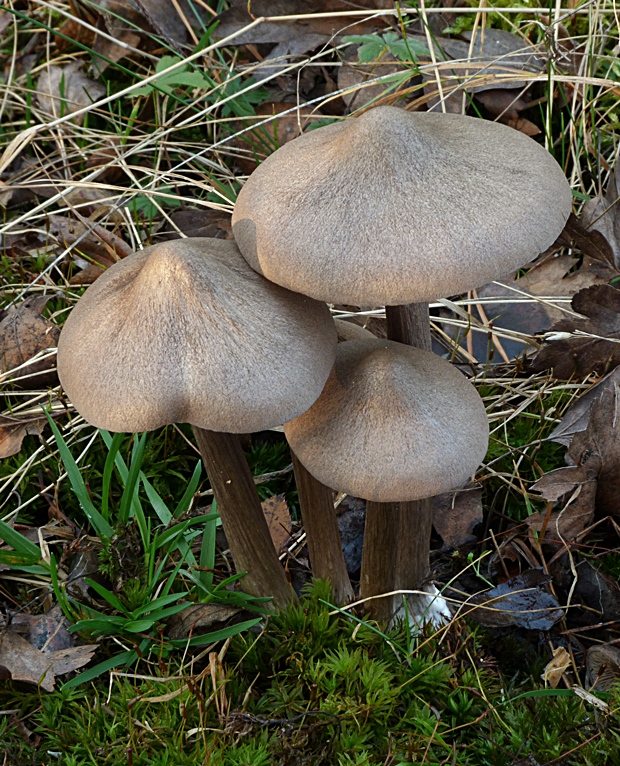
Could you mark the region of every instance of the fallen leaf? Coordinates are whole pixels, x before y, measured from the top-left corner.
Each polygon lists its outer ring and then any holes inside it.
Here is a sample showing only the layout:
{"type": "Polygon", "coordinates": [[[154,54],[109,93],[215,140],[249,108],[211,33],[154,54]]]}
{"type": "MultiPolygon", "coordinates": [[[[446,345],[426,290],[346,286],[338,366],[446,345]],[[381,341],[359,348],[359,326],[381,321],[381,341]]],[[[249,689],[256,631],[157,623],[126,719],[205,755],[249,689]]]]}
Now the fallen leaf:
{"type": "Polygon", "coordinates": [[[33,615],[22,612],[14,615],[11,621],[11,629],[18,633],[28,640],[31,645],[38,649],[47,653],[69,649],[75,646],[75,636],[69,632],[70,623],[63,615],[61,607],[57,604],[44,614],[33,615]]]}
{"type": "Polygon", "coordinates": [[[600,645],[595,645],[589,648],[586,655],[586,683],[589,689],[606,692],[611,690],[612,686],[620,681],[620,647],[609,644],[604,644],[600,645]]]}
{"type": "Polygon", "coordinates": [[[584,227],[591,230],[595,230],[601,233],[609,244],[613,252],[615,266],[620,269],[620,180],[617,175],[617,168],[610,175],[607,186],[604,193],[600,193],[585,204],[581,216],[581,220],[584,227]]]}
{"type": "Polygon", "coordinates": [[[555,598],[540,587],[551,581],[551,577],[536,569],[531,569],[489,590],[471,597],[468,601],[463,613],[483,625],[491,627],[501,627],[513,625],[531,630],[548,630],[563,617],[563,612],[555,598]],[[476,605],[473,609],[470,605],[476,605]]]}
{"type": "MultiPolygon", "coordinates": [[[[386,53],[376,60],[366,63],[359,63],[358,58],[359,46],[354,46],[346,50],[342,66],[338,69],[338,89],[349,89],[341,97],[351,112],[355,111],[383,96],[389,87],[393,91],[393,82],[389,80],[368,85],[364,84],[379,77],[393,76],[406,71],[401,63],[391,53],[386,53]]],[[[403,85],[407,81],[403,79],[403,85]]]]}
{"type": "Polygon", "coordinates": [[[176,211],[169,215],[170,222],[166,221],[156,235],[158,241],[166,241],[179,238],[183,236],[190,237],[205,237],[223,239],[231,237],[230,214],[224,211],[202,208],[190,209],[176,211]]]}
{"type": "Polygon", "coordinates": [[[37,418],[19,419],[6,416],[0,415],[0,459],[8,457],[17,454],[21,450],[22,442],[26,435],[40,435],[47,422],[45,417],[37,418]]]}
{"type": "Polygon", "coordinates": [[[212,631],[222,627],[226,624],[230,624],[231,619],[245,611],[239,608],[218,604],[196,604],[186,608],[170,618],[168,623],[169,629],[169,635],[171,639],[182,639],[212,631]]]}
{"type": "MultiPolygon", "coordinates": [[[[219,22],[213,36],[214,41],[221,40],[230,35],[241,30],[257,18],[268,17],[328,13],[367,9],[370,11],[383,8],[388,9],[393,7],[392,0],[356,0],[354,7],[346,0],[251,0],[231,0],[232,7],[216,17],[219,22]]],[[[253,27],[235,38],[235,45],[271,43],[282,43],[310,33],[325,35],[329,37],[342,33],[348,35],[370,33],[387,25],[385,18],[372,18],[362,21],[354,17],[317,17],[310,19],[290,20],[279,22],[265,22],[253,27]]]]}
{"type": "Polygon", "coordinates": [[[263,512],[267,521],[271,537],[278,554],[285,544],[290,538],[292,530],[292,523],[289,509],[285,499],[284,495],[277,495],[262,501],[263,512]]]}
{"type": "Polygon", "coordinates": [[[556,689],[562,677],[571,664],[571,659],[570,655],[565,648],[560,646],[553,650],[553,659],[547,664],[541,677],[545,684],[554,689],[556,689]]]}
{"type": "Polygon", "coordinates": [[[541,535],[539,542],[554,542],[565,544],[576,539],[592,521],[594,514],[597,489],[597,478],[600,468],[600,460],[595,456],[582,465],[571,466],[550,471],[530,487],[530,492],[538,492],[551,503],[563,505],[562,509],[549,514],[537,512],[530,515],[525,521],[529,528],[541,535]]]}
{"type": "Polygon", "coordinates": [[[545,339],[545,343],[532,361],[532,370],[537,371],[553,368],[554,376],[561,379],[569,379],[573,377],[583,378],[592,373],[603,375],[620,364],[620,290],[610,285],[594,285],[577,292],[571,302],[572,310],[583,316],[566,318],[554,324],[545,339]]]}
{"type": "Polygon", "coordinates": [[[463,489],[433,497],[433,525],[443,541],[444,547],[449,548],[456,548],[474,539],[473,532],[474,527],[481,522],[483,517],[482,502],[482,490],[480,484],[474,484],[463,489]]]}
{"type": "Polygon", "coordinates": [[[0,633],[0,672],[5,677],[11,678],[15,681],[22,681],[40,686],[47,691],[53,691],[56,676],[66,674],[83,666],[89,662],[97,647],[96,645],[87,645],[50,652],[43,652],[33,646],[10,628],[0,633]]]}
{"type": "Polygon", "coordinates": [[[560,597],[571,599],[573,624],[582,625],[595,625],[601,622],[620,621],[620,585],[616,579],[601,572],[586,559],[579,560],[574,550],[572,564],[567,554],[549,565],[553,577],[554,585],[560,597]],[[577,609],[582,604],[585,609],[577,609]]]}
{"type": "Polygon", "coordinates": [[[6,30],[7,30],[14,18],[12,14],[5,10],[0,10],[0,40],[6,30]]]}
{"type": "MultiPolygon", "coordinates": [[[[89,105],[106,95],[106,90],[102,85],[90,79],[80,71],[81,62],[74,62],[64,67],[50,66],[43,70],[37,82],[37,98],[40,108],[54,119],[77,111],[89,105]]],[[[79,126],[83,123],[85,115],[81,115],[73,119],[79,126]]]]}
{"type": "Polygon", "coordinates": [[[608,391],[616,398],[620,392],[620,367],[615,369],[580,396],[565,412],[560,422],[550,434],[549,439],[568,447],[576,433],[586,430],[589,424],[592,407],[600,399],[604,392],[608,391]]]}
{"type": "MultiPolygon", "coordinates": [[[[23,364],[40,352],[50,348],[55,348],[61,330],[48,319],[42,316],[42,311],[51,296],[39,295],[22,301],[18,306],[11,306],[0,314],[0,362],[3,372],[7,372],[23,364]]],[[[23,378],[19,380],[19,387],[24,388],[40,387],[56,380],[56,374],[48,372],[55,369],[55,357],[51,356],[34,362],[17,371],[16,377],[23,378]]]]}

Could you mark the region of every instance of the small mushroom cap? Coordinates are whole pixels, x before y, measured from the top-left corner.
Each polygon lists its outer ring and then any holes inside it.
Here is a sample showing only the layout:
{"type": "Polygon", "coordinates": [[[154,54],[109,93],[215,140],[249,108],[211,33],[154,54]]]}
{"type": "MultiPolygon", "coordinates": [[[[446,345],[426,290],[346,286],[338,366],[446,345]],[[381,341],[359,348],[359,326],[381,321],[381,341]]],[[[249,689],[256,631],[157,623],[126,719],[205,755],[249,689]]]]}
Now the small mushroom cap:
{"type": "Polygon", "coordinates": [[[58,372],[62,385],[80,414],[93,425],[113,431],[145,431],[176,422],[187,422],[206,429],[231,432],[247,432],[274,427],[302,413],[317,399],[333,365],[337,334],[327,306],[274,285],[250,269],[233,242],[199,237],[162,243],[133,254],[115,264],[90,287],[72,311],[63,328],[58,345],[58,372]]]}
{"type": "Polygon", "coordinates": [[[459,487],[474,473],[485,455],[489,430],[485,408],[475,388],[454,366],[430,352],[390,341],[376,339],[351,341],[339,344],[334,368],[319,399],[307,412],[283,426],[292,450],[311,474],[331,488],[378,502],[401,502],[430,497],[459,487]]]}
{"type": "Polygon", "coordinates": [[[232,219],[234,235],[242,253],[254,269],[277,284],[326,302],[358,305],[395,305],[430,301],[480,286],[523,266],[553,243],[561,232],[571,210],[571,190],[559,165],[542,146],[518,131],[501,124],[453,114],[411,112],[388,106],[374,108],[355,118],[311,131],[280,148],[257,168],[240,192],[232,219]]]}
{"type": "Polygon", "coordinates": [[[371,339],[376,337],[371,331],[355,323],[336,318],[334,321],[336,326],[338,337],[338,342],[343,342],[360,339],[371,339]]]}

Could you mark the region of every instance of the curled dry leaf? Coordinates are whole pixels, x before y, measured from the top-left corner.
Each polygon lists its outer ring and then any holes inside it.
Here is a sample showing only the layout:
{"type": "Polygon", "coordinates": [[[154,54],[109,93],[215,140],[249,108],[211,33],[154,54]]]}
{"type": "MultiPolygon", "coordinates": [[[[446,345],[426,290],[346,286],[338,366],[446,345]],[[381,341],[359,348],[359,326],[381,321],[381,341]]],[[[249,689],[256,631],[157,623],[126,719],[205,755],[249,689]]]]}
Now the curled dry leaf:
{"type": "MultiPolygon", "coordinates": [[[[80,62],[74,62],[64,67],[50,66],[43,70],[37,82],[37,97],[40,108],[54,119],[77,111],[88,106],[104,96],[106,92],[103,86],[88,78],[80,69],[80,62]]],[[[77,124],[82,124],[84,120],[84,114],[73,118],[77,124]]]]}
{"type": "Polygon", "coordinates": [[[26,435],[40,435],[47,422],[44,417],[38,418],[19,419],[6,416],[0,415],[0,459],[8,457],[17,454],[21,450],[22,442],[26,435]]]}
{"type": "Polygon", "coordinates": [[[279,553],[291,536],[292,528],[292,523],[289,509],[285,499],[284,495],[276,495],[262,502],[263,512],[267,521],[271,537],[277,552],[279,553]]]}
{"type": "Polygon", "coordinates": [[[501,627],[513,625],[531,630],[548,630],[563,617],[563,612],[555,598],[541,587],[551,581],[551,577],[543,574],[541,570],[531,569],[491,589],[471,597],[463,613],[483,625],[491,627],[501,627]]]}
{"type": "Polygon", "coordinates": [[[595,456],[584,464],[554,470],[546,474],[530,487],[530,492],[538,492],[550,503],[563,505],[561,509],[548,514],[544,513],[533,513],[526,519],[526,523],[532,531],[538,532],[540,536],[539,541],[565,544],[578,538],[592,520],[594,515],[597,486],[597,478],[600,468],[600,459],[595,456]]]}
{"type": "Polygon", "coordinates": [[[620,180],[617,175],[617,167],[610,175],[605,192],[598,195],[587,202],[583,209],[581,219],[584,227],[600,232],[608,243],[612,250],[616,267],[620,269],[620,180]]]}
{"type": "Polygon", "coordinates": [[[88,645],[46,652],[36,648],[10,628],[0,633],[0,677],[11,678],[15,681],[22,681],[40,686],[47,691],[53,691],[56,676],[66,674],[79,668],[88,663],[97,647],[96,645],[88,645]]]}
{"type": "Polygon", "coordinates": [[[482,490],[480,484],[473,484],[463,489],[443,494],[433,498],[433,525],[443,541],[444,547],[454,548],[473,540],[473,528],[483,520],[482,497],[482,490]]]}
{"type": "Polygon", "coordinates": [[[532,367],[536,371],[552,368],[556,378],[569,379],[573,377],[583,378],[592,373],[603,375],[620,364],[620,291],[610,285],[594,285],[577,292],[571,303],[573,310],[583,316],[566,318],[553,325],[545,343],[532,362],[532,367]]]}
{"type": "Polygon", "coordinates": [[[609,644],[594,645],[588,649],[586,657],[586,683],[589,689],[606,692],[610,690],[612,686],[620,681],[620,647],[609,644]]]}
{"type": "Polygon", "coordinates": [[[565,648],[560,646],[553,650],[553,659],[547,664],[541,677],[544,682],[554,689],[557,687],[562,677],[571,664],[571,657],[565,648]]]}
{"type": "Polygon", "coordinates": [[[164,226],[157,232],[157,241],[167,241],[180,238],[184,235],[188,237],[205,237],[221,239],[232,238],[232,231],[230,223],[230,214],[225,211],[203,208],[180,210],[169,215],[169,221],[164,222],[164,226]]]}
{"type": "MultiPolygon", "coordinates": [[[[42,316],[42,312],[50,297],[39,295],[25,300],[17,306],[11,306],[0,314],[0,361],[3,372],[8,372],[27,362],[40,352],[55,347],[61,330],[48,319],[42,316]]],[[[56,381],[55,369],[55,358],[51,356],[26,365],[14,375],[20,378],[19,383],[20,388],[37,388],[56,381]]]]}
{"type": "Polygon", "coordinates": [[[239,608],[217,604],[195,604],[183,610],[170,618],[168,623],[169,629],[169,635],[171,639],[183,639],[193,636],[217,630],[231,623],[233,618],[245,612],[239,608]]]}

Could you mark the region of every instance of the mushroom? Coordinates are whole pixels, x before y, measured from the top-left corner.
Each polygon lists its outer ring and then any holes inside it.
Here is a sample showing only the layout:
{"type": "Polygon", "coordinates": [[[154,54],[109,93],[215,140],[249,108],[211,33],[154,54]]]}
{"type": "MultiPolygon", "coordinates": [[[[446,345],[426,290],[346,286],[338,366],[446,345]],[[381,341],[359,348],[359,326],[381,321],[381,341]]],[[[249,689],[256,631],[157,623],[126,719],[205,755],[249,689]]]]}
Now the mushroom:
{"type": "Polygon", "coordinates": [[[248,570],[245,586],[253,595],[272,596],[277,607],[294,597],[271,540],[252,477],[236,434],[275,427],[305,411],[318,397],[333,365],[337,335],[326,305],[271,284],[249,268],[233,242],[199,237],[163,243],[134,253],[111,267],[83,295],[66,321],[58,345],[58,371],[61,383],[79,413],[93,425],[113,431],[145,431],[176,422],[191,423],[214,493],[237,570],[248,570]]]}
{"type": "MultiPolygon", "coordinates": [[[[430,352],[387,340],[365,339],[339,343],[334,368],[320,397],[309,410],[283,426],[286,436],[299,461],[324,485],[367,499],[367,517],[363,549],[361,590],[364,597],[374,596],[391,590],[396,563],[389,521],[395,510],[393,506],[434,496],[460,486],[471,477],[485,455],[489,429],[485,408],[475,388],[456,367],[430,352]]],[[[392,601],[384,599],[372,603],[371,613],[377,620],[388,620],[392,615],[392,601]]],[[[420,555],[428,557],[425,540],[419,539],[420,555]]]]}
{"type": "MultiPolygon", "coordinates": [[[[572,192],[560,167],[545,149],[530,138],[507,126],[461,115],[415,112],[385,106],[369,110],[358,117],[310,131],[279,149],[258,167],[241,190],[232,218],[233,231],[243,255],[255,270],[284,287],[332,303],[386,306],[388,338],[430,351],[428,301],[469,290],[521,267],[552,244],[561,231],[571,210],[572,192]]],[[[429,500],[421,500],[412,524],[406,518],[392,534],[398,548],[395,586],[413,590],[427,575],[429,565],[411,554],[422,537],[430,541],[432,504],[429,500]]]]}

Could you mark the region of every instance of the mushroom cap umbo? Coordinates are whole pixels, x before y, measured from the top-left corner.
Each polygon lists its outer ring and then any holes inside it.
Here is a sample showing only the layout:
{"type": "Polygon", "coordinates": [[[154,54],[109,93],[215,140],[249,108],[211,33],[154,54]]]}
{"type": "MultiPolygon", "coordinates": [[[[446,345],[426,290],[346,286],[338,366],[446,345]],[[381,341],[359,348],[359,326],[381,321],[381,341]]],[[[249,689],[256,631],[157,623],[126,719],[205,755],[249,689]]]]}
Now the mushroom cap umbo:
{"type": "Polygon", "coordinates": [[[430,352],[390,341],[376,339],[351,341],[339,344],[334,368],[320,397],[306,413],[284,425],[284,431],[292,449],[307,470],[323,483],[336,490],[377,502],[402,502],[434,496],[461,486],[477,469],[486,452],[489,429],[485,408],[474,386],[453,365],[430,352]]]}
{"type": "Polygon", "coordinates": [[[335,358],[336,331],[327,306],[273,284],[251,270],[232,241],[190,237],[157,245],[135,253],[112,266],[85,292],[66,321],[58,345],[58,372],[63,387],[80,414],[93,425],[113,431],[143,431],[182,421],[213,431],[249,432],[277,426],[307,410],[320,394],[335,358]]]}
{"type": "Polygon", "coordinates": [[[562,230],[571,210],[571,190],[561,169],[551,155],[534,140],[509,127],[489,121],[452,114],[410,112],[387,106],[374,108],[357,117],[308,132],[277,150],[254,171],[239,194],[232,220],[234,236],[248,264],[271,281],[320,300],[357,305],[396,305],[429,301],[475,288],[525,265],[553,243],[562,230]]]}

